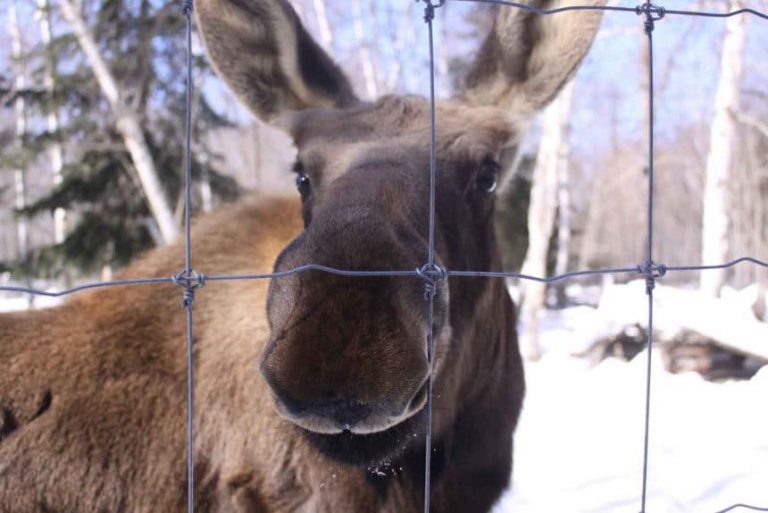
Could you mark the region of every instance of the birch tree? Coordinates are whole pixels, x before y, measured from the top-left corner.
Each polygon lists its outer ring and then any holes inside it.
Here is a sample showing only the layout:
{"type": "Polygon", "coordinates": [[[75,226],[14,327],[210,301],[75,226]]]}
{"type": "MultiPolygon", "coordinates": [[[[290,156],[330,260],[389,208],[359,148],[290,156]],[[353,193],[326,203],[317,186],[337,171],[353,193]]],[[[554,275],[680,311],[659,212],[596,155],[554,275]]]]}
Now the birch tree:
{"type": "Polygon", "coordinates": [[[366,92],[368,97],[373,99],[378,97],[378,85],[375,70],[372,59],[370,47],[366,37],[361,0],[352,0],[352,6],[354,19],[353,22],[353,29],[358,45],[358,50],[366,92]]]}
{"type": "MultiPolygon", "coordinates": [[[[23,91],[27,87],[26,72],[22,59],[24,50],[19,19],[17,0],[11,0],[8,13],[9,30],[11,37],[11,55],[16,67],[15,73],[14,84],[16,91],[23,91]]],[[[25,161],[20,150],[19,156],[13,170],[14,194],[14,204],[17,211],[23,210],[27,205],[27,189],[26,182],[25,161]]],[[[23,95],[17,95],[14,100],[15,128],[16,143],[21,147],[24,143],[27,131],[27,121],[26,102],[23,95]]],[[[16,216],[17,258],[26,265],[29,257],[29,228],[27,220],[22,216],[16,216]]],[[[34,295],[28,295],[26,305],[30,308],[34,306],[34,295]]],[[[26,285],[31,286],[31,281],[27,278],[26,285]]]]}
{"type": "MultiPolygon", "coordinates": [[[[564,126],[562,153],[557,170],[557,251],[555,265],[555,275],[561,275],[567,272],[570,252],[571,232],[571,201],[568,158],[567,139],[569,135],[568,127],[564,126]]],[[[557,295],[558,304],[563,307],[565,303],[565,281],[555,284],[557,295]]],[[[570,85],[565,94],[571,94],[570,85]]],[[[571,99],[564,100],[570,103],[571,99]]]]}
{"type": "MultiPolygon", "coordinates": [[[[569,84],[546,110],[543,118],[541,139],[534,171],[530,205],[528,214],[529,244],[522,270],[523,275],[545,276],[550,237],[553,232],[558,200],[558,177],[564,173],[562,169],[567,163],[569,149],[567,137],[567,125],[570,113],[573,85],[569,84]]],[[[521,283],[522,309],[522,319],[525,324],[523,343],[523,350],[529,359],[537,360],[541,354],[538,338],[538,318],[545,303],[546,284],[524,279],[521,283]]]]}
{"type": "Polygon", "coordinates": [[[169,243],[178,235],[178,229],[173,218],[173,214],[158,177],[158,173],[142,131],[138,115],[124,100],[118,85],[101,52],[86,24],[79,7],[73,0],[60,0],[63,16],[71,26],[78,43],[89,61],[98,83],[116,118],[116,128],[121,135],[132,160],[153,217],[157,224],[163,243],[169,243]]]}
{"type": "MultiPolygon", "coordinates": [[[[728,201],[728,185],[736,127],[736,123],[731,113],[738,110],[742,72],[742,63],[746,32],[747,16],[732,16],[727,19],[720,65],[720,77],[716,93],[715,106],[710,135],[710,147],[707,159],[703,208],[702,251],[701,259],[704,264],[717,264],[725,262],[729,256],[728,217],[727,209],[728,201]]],[[[700,287],[704,292],[718,296],[726,278],[726,269],[702,271],[700,279],[700,287]]],[[[728,8],[732,10],[743,7],[741,0],[730,0],[728,8]]]]}
{"type": "Polygon", "coordinates": [[[325,0],[313,0],[313,6],[318,28],[320,41],[325,50],[332,53],[334,49],[333,46],[334,38],[329,22],[325,0]]]}
{"type": "MultiPolygon", "coordinates": [[[[17,0],[10,0],[8,15],[9,32],[11,37],[11,54],[16,68],[15,70],[14,87],[16,91],[24,91],[27,86],[26,74],[23,63],[23,45],[20,26],[17,0]]],[[[14,205],[17,210],[23,210],[27,204],[26,179],[23,158],[19,157],[13,169],[14,195],[14,205]]],[[[23,95],[16,95],[13,102],[15,118],[15,129],[16,143],[21,147],[27,131],[26,102],[23,95]]],[[[23,261],[27,258],[29,251],[29,244],[28,221],[22,216],[18,216],[16,223],[17,247],[18,259],[23,261]]]]}
{"type": "MultiPolygon", "coordinates": [[[[55,187],[60,185],[62,181],[63,155],[63,149],[58,137],[60,124],[57,106],[53,100],[55,85],[55,77],[56,57],[51,46],[52,35],[51,26],[50,5],[48,0],[37,0],[37,15],[39,25],[41,42],[44,49],[45,59],[43,80],[45,92],[47,97],[45,108],[47,130],[55,139],[48,149],[48,154],[51,167],[52,182],[55,187]]],[[[67,213],[64,208],[58,207],[53,211],[54,235],[54,241],[57,245],[63,242],[66,234],[67,213]]]]}

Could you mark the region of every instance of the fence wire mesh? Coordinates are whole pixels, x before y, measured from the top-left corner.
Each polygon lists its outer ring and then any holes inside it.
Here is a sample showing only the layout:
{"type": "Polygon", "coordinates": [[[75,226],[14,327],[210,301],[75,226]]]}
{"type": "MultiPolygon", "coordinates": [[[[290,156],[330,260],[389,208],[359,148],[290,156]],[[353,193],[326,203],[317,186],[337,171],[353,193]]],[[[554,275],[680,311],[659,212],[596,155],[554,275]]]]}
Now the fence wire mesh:
{"type": "MultiPolygon", "coordinates": [[[[429,54],[430,148],[429,233],[427,262],[420,268],[412,270],[382,270],[368,271],[340,269],[316,264],[305,264],[283,272],[243,274],[218,274],[206,275],[194,269],[192,262],[191,202],[191,164],[193,65],[192,41],[194,0],[182,0],[182,10],[186,24],[186,73],[185,144],[182,164],[184,177],[184,233],[185,267],[174,276],[130,279],[88,283],[54,292],[24,287],[0,286],[0,291],[12,292],[52,297],[61,297],[92,289],[172,283],[182,287],[182,306],[186,314],[187,338],[187,506],[189,513],[194,513],[195,478],[194,429],[194,325],[193,308],[196,291],[208,282],[222,281],[271,279],[312,271],[316,271],[348,277],[411,277],[424,281],[427,322],[425,340],[429,364],[433,371],[433,328],[434,300],[437,288],[450,277],[511,278],[547,283],[563,281],[579,277],[601,275],[634,274],[645,279],[648,304],[648,327],[646,345],[645,395],[640,513],[646,513],[649,470],[649,455],[651,398],[653,322],[654,307],[653,292],[657,280],[672,272],[726,269],[745,263],[768,268],[768,262],[749,256],[718,264],[668,266],[653,260],[654,214],[655,111],[653,36],[656,24],[668,15],[692,16],[718,18],[748,15],[768,21],[768,14],[751,8],[743,8],[722,12],[669,9],[648,0],[634,7],[603,5],[577,5],[545,9],[522,3],[503,0],[450,0],[455,2],[496,5],[505,8],[522,9],[539,16],[557,15],[577,11],[598,11],[634,14],[642,17],[649,53],[648,80],[648,144],[647,245],[646,260],[640,264],[626,267],[579,270],[551,276],[534,276],[516,272],[453,270],[440,267],[435,260],[435,201],[437,174],[435,102],[435,55],[433,31],[436,10],[446,4],[449,0],[415,0],[424,4],[424,21],[427,27],[429,54]]],[[[430,511],[433,381],[435,372],[430,372],[426,407],[424,512],[430,511]]],[[[768,511],[768,507],[737,503],[716,512],[723,513],[737,510],[768,511]]]]}

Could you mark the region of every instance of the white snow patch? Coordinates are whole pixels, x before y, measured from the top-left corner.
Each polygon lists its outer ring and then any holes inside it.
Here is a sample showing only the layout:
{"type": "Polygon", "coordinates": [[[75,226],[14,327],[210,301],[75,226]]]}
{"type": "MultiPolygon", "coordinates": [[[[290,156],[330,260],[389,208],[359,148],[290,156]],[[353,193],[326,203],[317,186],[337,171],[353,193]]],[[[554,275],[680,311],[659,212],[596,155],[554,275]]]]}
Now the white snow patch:
{"type": "MultiPolygon", "coordinates": [[[[10,312],[26,310],[30,308],[30,302],[27,295],[17,294],[2,294],[0,297],[0,312],[10,312]]],[[[49,308],[61,304],[62,300],[61,298],[42,296],[36,296],[33,301],[33,308],[49,308]]]]}
{"type": "MultiPolygon", "coordinates": [[[[638,282],[621,297],[603,298],[600,309],[611,309],[617,321],[586,306],[557,311],[544,311],[540,325],[544,359],[526,366],[527,394],[515,441],[513,485],[496,506],[494,513],[580,513],[639,512],[642,480],[646,358],[643,352],[630,362],[608,359],[590,370],[585,361],[569,356],[618,326],[633,322],[646,325],[647,298],[643,309],[644,283],[638,282]]],[[[657,351],[653,356],[648,495],[647,511],[655,513],[713,513],[739,502],[768,508],[768,366],[750,380],[711,384],[695,374],[670,374],[664,371],[657,351]]],[[[674,330],[674,318],[660,322],[663,328],[674,330]]]]}

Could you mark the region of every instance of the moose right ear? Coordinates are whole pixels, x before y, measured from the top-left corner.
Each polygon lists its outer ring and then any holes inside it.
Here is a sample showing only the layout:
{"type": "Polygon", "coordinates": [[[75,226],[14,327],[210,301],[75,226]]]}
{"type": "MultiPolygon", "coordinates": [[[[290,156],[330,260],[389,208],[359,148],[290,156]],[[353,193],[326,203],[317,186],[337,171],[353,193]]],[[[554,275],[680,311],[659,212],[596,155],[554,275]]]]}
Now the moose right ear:
{"type": "Polygon", "coordinates": [[[199,27],[215,69],[241,101],[258,117],[267,122],[273,122],[283,113],[315,107],[347,106],[358,101],[346,76],[305,30],[291,5],[284,0],[196,0],[195,5],[199,27]]]}
{"type": "Polygon", "coordinates": [[[601,23],[602,11],[598,8],[606,4],[606,0],[526,0],[525,6],[547,10],[561,9],[583,5],[588,9],[546,15],[533,13],[522,7],[502,7],[497,13],[493,28],[483,45],[469,73],[463,99],[471,105],[492,105],[503,108],[518,118],[527,118],[546,107],[572,76],[589,49],[601,23]]]}

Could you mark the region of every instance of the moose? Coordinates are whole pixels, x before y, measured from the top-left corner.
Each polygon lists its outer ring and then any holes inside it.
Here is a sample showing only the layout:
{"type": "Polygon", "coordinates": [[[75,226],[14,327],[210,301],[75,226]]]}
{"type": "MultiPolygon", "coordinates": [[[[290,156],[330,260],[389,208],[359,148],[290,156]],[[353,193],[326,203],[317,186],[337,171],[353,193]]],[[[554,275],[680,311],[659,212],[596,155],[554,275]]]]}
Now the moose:
{"type": "MultiPolygon", "coordinates": [[[[195,402],[195,503],[197,512],[411,512],[423,510],[427,383],[434,372],[431,510],[435,512],[487,512],[510,482],[514,432],[524,397],[523,368],[516,335],[514,306],[501,279],[460,277],[441,280],[434,295],[434,359],[430,367],[424,342],[428,322],[423,279],[411,276],[343,276],[312,270],[270,279],[209,282],[197,295],[194,307],[195,402]]],[[[430,172],[430,105],[422,96],[386,96],[372,102],[359,99],[342,71],[309,35],[286,0],[197,0],[196,18],[215,70],[256,117],[287,132],[295,142],[297,199],[256,195],[196,220],[193,229],[194,267],[202,272],[225,274],[290,270],[309,262],[348,270],[415,270],[427,262],[430,172]]],[[[5,513],[124,512],[177,512],[186,511],[186,323],[179,306],[180,288],[169,283],[107,288],[81,293],[55,309],[0,315],[0,511],[5,513]]],[[[484,271],[500,269],[492,219],[496,185],[504,180],[526,122],[554,98],[587,53],[602,18],[594,9],[542,17],[517,8],[500,9],[459,94],[436,105],[435,262],[444,269],[484,271]]],[[[180,242],[149,252],[122,272],[121,278],[170,276],[183,268],[184,250],[180,242]]],[[[532,0],[540,9],[570,5],[569,0],[532,0]]]]}

